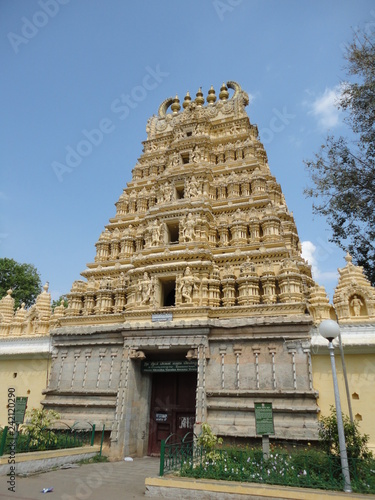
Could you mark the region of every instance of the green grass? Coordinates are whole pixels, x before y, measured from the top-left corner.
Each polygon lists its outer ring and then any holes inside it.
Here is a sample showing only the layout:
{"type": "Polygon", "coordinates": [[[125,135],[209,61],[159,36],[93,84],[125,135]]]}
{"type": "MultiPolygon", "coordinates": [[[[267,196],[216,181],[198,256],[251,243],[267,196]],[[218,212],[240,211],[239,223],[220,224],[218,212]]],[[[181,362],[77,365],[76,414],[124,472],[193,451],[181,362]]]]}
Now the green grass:
{"type": "Polygon", "coordinates": [[[108,457],[106,456],[97,454],[97,455],[94,456],[90,458],[82,460],[77,463],[81,464],[89,464],[96,463],[107,462],[108,461],[108,457]]]}

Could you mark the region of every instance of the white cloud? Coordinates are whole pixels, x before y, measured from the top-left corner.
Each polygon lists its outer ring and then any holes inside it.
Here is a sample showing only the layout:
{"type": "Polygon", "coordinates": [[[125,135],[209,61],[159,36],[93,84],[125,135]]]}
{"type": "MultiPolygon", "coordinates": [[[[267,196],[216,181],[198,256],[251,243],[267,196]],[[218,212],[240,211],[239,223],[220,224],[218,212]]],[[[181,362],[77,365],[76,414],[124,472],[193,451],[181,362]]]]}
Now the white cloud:
{"type": "Polygon", "coordinates": [[[310,241],[302,241],[302,257],[311,265],[312,269],[312,275],[314,280],[323,285],[327,282],[337,281],[338,277],[338,271],[321,271],[319,267],[319,251],[315,244],[310,241]]]}
{"type": "Polygon", "coordinates": [[[336,127],[340,122],[340,113],[341,113],[337,107],[338,100],[342,91],[342,87],[338,85],[333,88],[326,88],[323,94],[316,96],[311,96],[310,92],[307,93],[314,99],[305,103],[308,107],[310,109],[309,114],[317,118],[319,128],[325,131],[330,128],[336,127]]]}

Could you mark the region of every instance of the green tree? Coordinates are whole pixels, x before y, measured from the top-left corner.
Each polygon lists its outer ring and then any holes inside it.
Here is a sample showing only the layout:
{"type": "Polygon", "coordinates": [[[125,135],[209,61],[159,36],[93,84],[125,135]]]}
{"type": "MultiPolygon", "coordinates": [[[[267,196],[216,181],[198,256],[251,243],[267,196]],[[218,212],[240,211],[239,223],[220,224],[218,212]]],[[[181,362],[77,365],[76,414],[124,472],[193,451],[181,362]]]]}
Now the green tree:
{"type": "Polygon", "coordinates": [[[375,148],[375,58],[374,33],[365,34],[360,32],[355,34],[352,43],[348,46],[346,54],[346,70],[352,80],[342,83],[342,91],[336,106],[346,113],[344,121],[348,127],[349,137],[329,135],[314,159],[305,161],[313,185],[305,190],[305,194],[313,199],[313,213],[325,216],[332,229],[332,241],[351,254],[357,264],[362,266],[371,283],[375,286],[375,172],[374,168],[375,148]]]}
{"type": "Polygon", "coordinates": [[[69,307],[68,306],[68,300],[66,296],[65,295],[61,295],[58,299],[54,300],[53,299],[51,306],[53,312],[56,306],[60,306],[62,301],[65,308],[69,307]]]}
{"type": "MultiPolygon", "coordinates": [[[[366,459],[371,457],[372,455],[367,445],[369,440],[369,436],[365,434],[361,435],[357,421],[352,423],[350,419],[347,415],[343,415],[343,423],[348,459],[366,459]]],[[[339,457],[340,455],[339,439],[338,435],[337,416],[335,408],[331,405],[330,410],[330,415],[326,417],[321,417],[319,423],[319,435],[323,450],[328,454],[339,457]]]]}
{"type": "Polygon", "coordinates": [[[13,290],[12,296],[15,300],[15,310],[24,302],[27,308],[34,303],[37,296],[41,291],[41,281],[40,276],[36,268],[30,264],[21,264],[12,259],[6,258],[0,258],[0,298],[4,297],[9,289],[13,290]]]}
{"type": "Polygon", "coordinates": [[[39,451],[45,449],[47,444],[57,443],[57,436],[52,430],[48,430],[49,426],[61,418],[60,414],[52,410],[34,408],[26,412],[26,422],[22,428],[22,432],[30,438],[30,446],[38,446],[39,451]]]}
{"type": "Polygon", "coordinates": [[[223,444],[223,439],[216,436],[213,432],[209,424],[203,422],[202,427],[202,431],[197,440],[198,446],[202,446],[206,453],[206,457],[210,460],[215,460],[220,456],[215,450],[217,446],[223,444]]]}

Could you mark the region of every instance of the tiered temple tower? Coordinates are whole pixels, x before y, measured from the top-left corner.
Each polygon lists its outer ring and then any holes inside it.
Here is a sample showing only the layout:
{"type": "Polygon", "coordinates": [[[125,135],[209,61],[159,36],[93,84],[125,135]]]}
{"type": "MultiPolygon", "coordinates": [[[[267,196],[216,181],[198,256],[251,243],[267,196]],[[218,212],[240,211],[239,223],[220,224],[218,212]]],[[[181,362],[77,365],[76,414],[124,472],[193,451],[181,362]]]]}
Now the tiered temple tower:
{"type": "Polygon", "coordinates": [[[99,237],[95,259],[82,274],[85,280],[75,281],[68,297],[69,305],[64,315],[56,319],[58,326],[52,333],[55,347],[49,387],[44,404],[61,412],[65,418],[81,418],[106,424],[115,453],[157,453],[160,440],[171,432],[199,431],[200,423],[207,421],[218,434],[229,437],[255,437],[254,402],[273,402],[276,438],[310,440],[317,436],[316,418],[318,409],[312,383],[309,331],[313,322],[313,315],[329,317],[326,295],[312,280],[310,267],[301,256],[301,248],[293,216],[287,207],[280,186],[270,171],[265,150],[259,139],[257,127],[251,124],[245,110],[249,97],[236,82],[228,82],[221,87],[218,99],[212,86],[205,100],[200,88],[193,101],[187,92],[181,107],[178,97],[165,100],[147,123],[143,152],[133,170],[132,178],[116,203],[116,213],[99,237]],[[174,370],[173,384],[165,388],[164,370],[174,370]],[[314,310],[309,312],[311,296],[314,310]]]}
{"type": "Polygon", "coordinates": [[[69,306],[63,324],[87,324],[119,321],[150,320],[152,314],[173,311],[173,318],[223,318],[304,314],[310,288],[313,284],[310,268],[301,257],[301,248],[293,216],[288,210],[280,186],[270,172],[265,151],[259,140],[257,126],[251,125],[245,110],[249,98],[236,82],[221,86],[218,102],[213,87],[209,90],[206,107],[201,89],[193,102],[187,93],[181,107],[178,97],[164,101],[157,116],[152,116],[147,125],[148,138],[144,143],[144,151],[133,171],[133,176],[116,204],[117,211],[97,241],[95,261],[81,274],[88,280],[74,282],[69,298],[69,306]],[[228,87],[234,89],[234,95],[229,99],[228,87]],[[172,113],[166,113],[170,106],[172,113]]]}

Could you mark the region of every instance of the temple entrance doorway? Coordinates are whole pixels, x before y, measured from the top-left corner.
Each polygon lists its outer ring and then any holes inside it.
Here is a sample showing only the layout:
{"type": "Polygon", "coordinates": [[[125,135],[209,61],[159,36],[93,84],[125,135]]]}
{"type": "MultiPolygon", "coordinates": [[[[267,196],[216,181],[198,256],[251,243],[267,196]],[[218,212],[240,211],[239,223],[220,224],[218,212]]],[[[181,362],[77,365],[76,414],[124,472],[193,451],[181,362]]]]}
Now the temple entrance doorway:
{"type": "Polygon", "coordinates": [[[196,371],[181,372],[152,373],[152,385],[150,415],[148,455],[159,456],[160,454],[161,441],[173,433],[182,438],[190,431],[193,431],[195,420],[196,393],[197,375],[196,371]]]}

